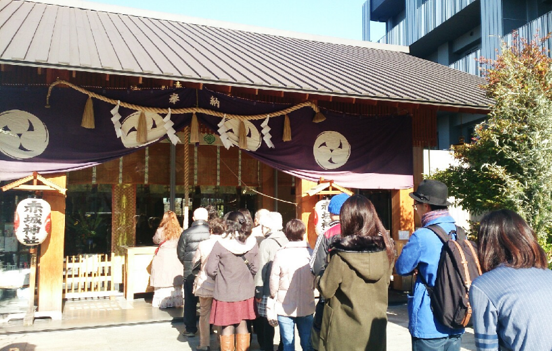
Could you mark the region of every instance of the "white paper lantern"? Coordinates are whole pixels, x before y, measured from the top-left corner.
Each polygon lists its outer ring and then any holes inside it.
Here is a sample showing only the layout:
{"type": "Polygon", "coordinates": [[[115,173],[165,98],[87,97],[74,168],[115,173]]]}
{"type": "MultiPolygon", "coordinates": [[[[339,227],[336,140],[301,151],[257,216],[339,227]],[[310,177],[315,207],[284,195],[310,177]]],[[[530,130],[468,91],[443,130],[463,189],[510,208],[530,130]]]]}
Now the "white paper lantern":
{"type": "Polygon", "coordinates": [[[317,202],[314,207],[315,213],[314,217],[315,231],[318,236],[324,233],[328,229],[331,222],[330,214],[328,208],[330,201],[331,200],[325,199],[317,202]]]}
{"type": "Polygon", "coordinates": [[[27,246],[35,246],[41,244],[46,238],[51,229],[51,206],[45,200],[39,199],[25,199],[18,203],[16,211],[14,223],[15,235],[20,243],[27,246]]]}

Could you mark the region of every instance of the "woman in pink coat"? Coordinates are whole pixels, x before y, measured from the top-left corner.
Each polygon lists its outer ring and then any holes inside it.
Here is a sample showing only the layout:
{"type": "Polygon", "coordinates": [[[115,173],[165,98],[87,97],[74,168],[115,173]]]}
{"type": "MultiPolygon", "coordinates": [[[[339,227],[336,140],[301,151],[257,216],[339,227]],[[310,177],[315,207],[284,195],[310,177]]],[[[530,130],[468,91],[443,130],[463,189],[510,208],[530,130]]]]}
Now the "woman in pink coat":
{"type": "Polygon", "coordinates": [[[159,245],[153,258],[150,279],[150,285],[154,287],[154,295],[151,306],[160,308],[179,307],[183,306],[183,295],[182,291],[183,279],[182,273],[183,269],[182,263],[178,260],[176,247],[182,231],[176,215],[173,211],[166,211],[162,220],[153,238],[153,242],[159,245]]]}

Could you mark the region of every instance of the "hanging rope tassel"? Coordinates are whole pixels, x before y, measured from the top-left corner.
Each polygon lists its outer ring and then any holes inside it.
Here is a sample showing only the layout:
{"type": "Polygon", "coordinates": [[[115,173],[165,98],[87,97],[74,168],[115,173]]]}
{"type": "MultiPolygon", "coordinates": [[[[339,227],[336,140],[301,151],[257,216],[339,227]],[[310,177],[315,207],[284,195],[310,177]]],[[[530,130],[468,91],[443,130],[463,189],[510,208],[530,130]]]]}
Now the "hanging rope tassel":
{"type": "Polygon", "coordinates": [[[318,123],[322,122],[327,119],[326,118],[320,111],[317,105],[314,105],[313,108],[315,112],[315,115],[312,121],[314,123],[318,123]]]}
{"type": "Polygon", "coordinates": [[[284,124],[283,135],[282,139],[284,142],[291,141],[292,139],[290,123],[290,120],[287,114],[285,115],[284,124]]]}
{"type": "Polygon", "coordinates": [[[147,142],[147,123],[145,113],[144,111],[140,111],[140,113],[137,128],[136,141],[141,144],[143,144],[147,142]]]}
{"type": "Polygon", "coordinates": [[[239,129],[239,139],[238,146],[242,149],[246,150],[248,148],[247,143],[247,137],[245,123],[243,120],[240,120],[239,129]]]}
{"type": "Polygon", "coordinates": [[[198,143],[200,142],[199,137],[199,125],[195,111],[192,116],[191,126],[190,137],[190,142],[193,143],[198,143]]]}
{"type": "Polygon", "coordinates": [[[95,129],[95,122],[94,117],[93,102],[91,96],[89,96],[86,102],[81,123],[81,127],[89,129],[95,129]]]}

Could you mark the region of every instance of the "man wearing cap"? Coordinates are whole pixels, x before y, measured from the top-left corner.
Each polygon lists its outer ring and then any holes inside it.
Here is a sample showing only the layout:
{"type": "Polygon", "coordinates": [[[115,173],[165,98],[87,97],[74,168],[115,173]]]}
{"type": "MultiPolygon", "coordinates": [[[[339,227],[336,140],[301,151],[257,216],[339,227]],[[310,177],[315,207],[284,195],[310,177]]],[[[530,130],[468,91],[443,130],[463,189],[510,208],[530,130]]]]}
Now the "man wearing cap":
{"type": "Polygon", "coordinates": [[[422,227],[414,232],[403,249],[395,265],[396,272],[400,275],[413,275],[415,282],[412,294],[408,300],[409,328],[412,338],[412,351],[436,350],[441,351],[459,351],[461,347],[461,340],[464,329],[452,329],[444,326],[434,317],[430,304],[430,298],[423,282],[427,282],[428,286],[434,286],[443,243],[435,233],[426,227],[433,225],[439,225],[446,233],[454,233],[452,239],[455,240],[455,221],[448,212],[448,188],[444,183],[434,180],[423,180],[415,191],[409,195],[415,200],[413,206],[420,219],[422,227]]]}
{"type": "MultiPolygon", "coordinates": [[[[329,228],[321,235],[317,239],[310,262],[311,270],[315,276],[321,276],[323,273],[327,265],[327,257],[330,244],[341,237],[340,215],[340,211],[343,204],[350,196],[347,194],[343,193],[332,197],[328,206],[328,211],[330,214],[330,221],[329,228]]],[[[316,307],[311,336],[311,343],[314,350],[318,350],[319,338],[322,322],[322,317],[324,306],[324,299],[320,297],[316,307]]]]}

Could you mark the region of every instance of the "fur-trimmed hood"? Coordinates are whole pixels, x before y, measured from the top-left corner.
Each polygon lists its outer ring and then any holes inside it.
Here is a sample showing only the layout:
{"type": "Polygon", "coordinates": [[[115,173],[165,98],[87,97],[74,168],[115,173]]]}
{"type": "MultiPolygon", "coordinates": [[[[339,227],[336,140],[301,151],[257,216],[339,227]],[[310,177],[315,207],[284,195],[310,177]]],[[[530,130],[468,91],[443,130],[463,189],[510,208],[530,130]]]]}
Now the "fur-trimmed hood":
{"type": "Polygon", "coordinates": [[[354,270],[358,273],[358,275],[366,281],[378,281],[383,278],[388,274],[390,265],[385,247],[385,243],[382,236],[371,237],[351,235],[337,240],[330,246],[330,254],[333,255],[337,254],[354,270]]]}
{"type": "Polygon", "coordinates": [[[249,251],[256,245],[257,245],[257,241],[255,237],[251,235],[248,237],[244,243],[228,235],[222,234],[219,238],[219,243],[226,249],[234,254],[239,255],[243,254],[249,251]]]}

